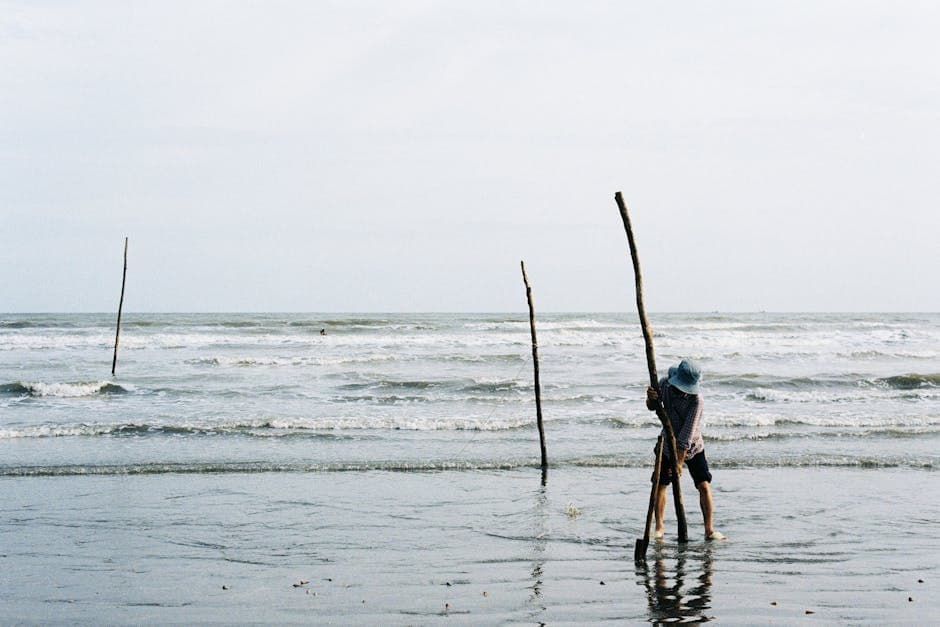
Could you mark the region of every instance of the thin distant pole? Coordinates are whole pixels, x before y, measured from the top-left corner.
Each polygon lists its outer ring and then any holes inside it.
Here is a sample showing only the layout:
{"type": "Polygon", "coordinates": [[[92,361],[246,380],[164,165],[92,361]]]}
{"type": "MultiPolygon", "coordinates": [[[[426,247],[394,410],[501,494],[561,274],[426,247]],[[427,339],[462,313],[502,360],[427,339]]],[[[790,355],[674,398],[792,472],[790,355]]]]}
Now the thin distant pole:
{"type": "Polygon", "coordinates": [[[541,404],[541,396],[539,372],[538,343],[537,343],[534,308],[531,289],[525,268],[524,261],[521,261],[521,268],[526,291],[529,313],[534,373],[534,380],[537,420],[537,424],[540,438],[541,464],[544,484],[546,477],[546,473],[548,465],[547,460],[546,444],[543,423],[541,404]]]}
{"type": "Polygon", "coordinates": [[[125,238],[124,255],[124,260],[122,282],[117,318],[116,333],[113,358],[112,367],[112,377],[115,374],[119,340],[122,311],[125,289],[127,268],[128,238],[125,238]]]}

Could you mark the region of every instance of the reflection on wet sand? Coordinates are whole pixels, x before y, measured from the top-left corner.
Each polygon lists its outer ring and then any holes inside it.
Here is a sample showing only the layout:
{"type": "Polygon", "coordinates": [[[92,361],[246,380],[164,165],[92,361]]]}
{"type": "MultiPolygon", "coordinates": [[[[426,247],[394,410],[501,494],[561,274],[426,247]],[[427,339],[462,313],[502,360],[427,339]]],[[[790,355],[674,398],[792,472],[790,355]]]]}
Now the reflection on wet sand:
{"type": "Polygon", "coordinates": [[[547,500],[545,474],[543,470],[542,487],[538,490],[533,510],[533,518],[535,522],[533,532],[532,559],[532,569],[530,574],[532,582],[530,595],[527,601],[530,608],[529,618],[540,624],[545,624],[536,619],[546,611],[547,607],[542,597],[543,577],[543,569],[545,562],[547,527],[547,500]]]}
{"type": "Polygon", "coordinates": [[[649,562],[637,567],[638,583],[646,588],[649,610],[649,622],[654,624],[678,622],[708,622],[715,619],[705,613],[711,609],[711,591],[713,564],[712,548],[706,545],[701,551],[688,548],[667,548],[658,543],[652,550],[652,567],[649,562]]]}

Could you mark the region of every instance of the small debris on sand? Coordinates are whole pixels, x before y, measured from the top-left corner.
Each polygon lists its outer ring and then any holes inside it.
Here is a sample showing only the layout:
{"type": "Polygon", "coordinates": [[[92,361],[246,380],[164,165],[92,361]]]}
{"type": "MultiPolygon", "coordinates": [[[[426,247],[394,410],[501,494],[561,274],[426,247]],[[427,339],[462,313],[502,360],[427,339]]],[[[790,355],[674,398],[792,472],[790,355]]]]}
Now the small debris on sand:
{"type": "Polygon", "coordinates": [[[571,519],[574,519],[581,516],[582,513],[581,510],[572,503],[569,502],[566,511],[567,516],[571,519]]]}
{"type": "Polygon", "coordinates": [[[922,579],[918,579],[918,583],[924,583],[924,580],[922,579]]]}
{"type": "Polygon", "coordinates": [[[293,588],[298,588],[310,583],[309,582],[308,580],[299,580],[298,582],[293,584],[293,588]]]}
{"type": "Polygon", "coordinates": [[[913,602],[913,598],[911,597],[909,597],[908,600],[909,602],[913,602]]]}
{"type": "Polygon", "coordinates": [[[605,586],[606,585],[604,581],[600,581],[599,585],[605,586]]]}
{"type": "Polygon", "coordinates": [[[777,606],[779,604],[775,601],[772,601],[770,604],[773,606],[777,606]]]}
{"type": "Polygon", "coordinates": [[[805,613],[806,615],[810,615],[816,613],[812,610],[806,610],[805,613]]]}
{"type": "Polygon", "coordinates": [[[488,597],[488,595],[487,591],[483,591],[482,595],[485,597],[488,597]]]}
{"type": "Polygon", "coordinates": [[[230,590],[230,586],[228,585],[222,585],[222,590],[230,590]]]}

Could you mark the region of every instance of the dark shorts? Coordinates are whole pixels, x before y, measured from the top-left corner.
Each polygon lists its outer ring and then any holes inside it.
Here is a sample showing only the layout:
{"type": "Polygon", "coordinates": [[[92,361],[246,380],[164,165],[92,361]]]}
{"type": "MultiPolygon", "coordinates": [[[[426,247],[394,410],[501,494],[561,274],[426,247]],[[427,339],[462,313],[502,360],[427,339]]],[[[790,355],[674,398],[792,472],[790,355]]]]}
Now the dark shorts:
{"type": "MultiPolygon", "coordinates": [[[[702,451],[694,456],[684,460],[696,486],[704,481],[712,482],[712,477],[704,451],[702,451]]],[[[670,459],[663,456],[660,473],[659,485],[669,485],[672,481],[672,463],[670,459]]]]}

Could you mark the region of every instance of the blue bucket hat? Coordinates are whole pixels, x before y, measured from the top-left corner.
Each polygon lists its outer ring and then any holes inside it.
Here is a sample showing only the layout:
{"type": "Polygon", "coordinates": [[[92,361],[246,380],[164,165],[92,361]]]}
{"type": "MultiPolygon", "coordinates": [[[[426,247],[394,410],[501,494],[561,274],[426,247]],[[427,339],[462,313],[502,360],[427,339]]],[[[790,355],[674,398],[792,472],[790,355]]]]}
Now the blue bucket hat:
{"type": "Polygon", "coordinates": [[[697,365],[690,360],[683,359],[678,365],[669,369],[668,383],[682,391],[688,394],[696,395],[699,394],[699,383],[701,376],[701,372],[697,365]]]}

